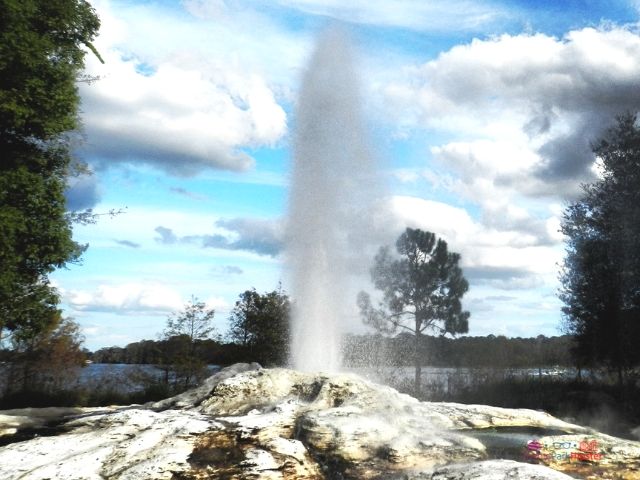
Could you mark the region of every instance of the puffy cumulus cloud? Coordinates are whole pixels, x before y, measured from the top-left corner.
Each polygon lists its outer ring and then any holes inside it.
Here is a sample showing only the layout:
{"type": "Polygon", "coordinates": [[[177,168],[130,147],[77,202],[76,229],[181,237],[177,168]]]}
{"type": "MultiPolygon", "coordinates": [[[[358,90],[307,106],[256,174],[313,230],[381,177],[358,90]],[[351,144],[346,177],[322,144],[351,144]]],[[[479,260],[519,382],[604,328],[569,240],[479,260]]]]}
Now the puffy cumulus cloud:
{"type": "Polygon", "coordinates": [[[205,166],[233,170],[245,170],[253,165],[253,159],[240,149],[273,144],[286,133],[286,116],[264,81],[256,75],[245,77],[222,70],[207,73],[167,63],[159,66],[156,71],[148,75],[136,71],[135,61],[116,59],[109,67],[109,74],[91,86],[83,89],[83,117],[87,139],[85,151],[102,159],[125,161],[142,161],[159,166],[173,173],[190,174],[205,166]]]}
{"type": "Polygon", "coordinates": [[[99,285],[93,290],[70,290],[64,293],[66,302],[73,308],[80,311],[101,312],[110,312],[122,314],[140,313],[159,314],[180,310],[183,306],[184,302],[179,293],[170,287],[159,284],[124,283],[117,285],[99,285]]]}
{"type": "Polygon", "coordinates": [[[498,198],[511,197],[518,195],[534,198],[547,198],[557,196],[573,197],[579,190],[578,182],[573,178],[557,178],[553,182],[535,175],[535,171],[541,163],[541,159],[526,142],[515,143],[516,133],[507,140],[480,140],[451,142],[431,149],[435,164],[448,173],[439,175],[434,172],[423,174],[430,182],[446,188],[467,199],[479,204],[498,198]]]}
{"type": "Polygon", "coordinates": [[[409,79],[387,85],[386,93],[391,105],[400,106],[401,116],[410,115],[414,125],[452,132],[467,143],[445,145],[434,152],[459,165],[462,152],[468,163],[463,168],[481,178],[475,180],[462,176],[462,181],[481,192],[483,181],[517,189],[528,195],[572,195],[579,181],[592,178],[590,143],[599,137],[619,112],[640,109],[640,36],[636,30],[620,27],[600,27],[572,31],[560,39],[541,34],[505,35],[454,47],[426,64],[406,72],[409,79]],[[488,147],[499,153],[494,160],[486,160],[488,147]],[[479,168],[488,167],[486,172],[479,168]]]}
{"type": "Polygon", "coordinates": [[[176,174],[189,175],[205,167],[233,170],[245,170],[253,165],[253,159],[242,149],[270,145],[281,139],[286,132],[286,114],[275,98],[275,94],[258,70],[249,68],[238,59],[234,62],[227,58],[208,57],[206,51],[190,50],[188,54],[180,50],[181,39],[178,35],[188,30],[177,20],[175,28],[162,17],[146,17],[142,29],[151,35],[146,44],[128,43],[127,51],[123,45],[138,34],[138,26],[131,18],[119,17],[104,1],[98,8],[103,24],[101,36],[97,39],[96,46],[105,60],[104,66],[91,55],[87,55],[87,72],[100,80],[81,86],[83,119],[87,140],[81,150],[93,159],[105,161],[137,161],[146,162],[176,174]],[[176,38],[175,46],[160,54],[152,51],[153,36],[176,38]],[[155,29],[146,25],[154,22],[155,29]]]}
{"type": "MultiPolygon", "coordinates": [[[[557,284],[556,271],[562,257],[560,225],[562,209],[556,206],[579,195],[581,183],[595,178],[594,159],[589,147],[614,120],[616,115],[625,111],[640,109],[640,34],[631,28],[601,27],[571,31],[560,39],[541,34],[504,35],[457,46],[419,67],[407,70],[408,79],[388,85],[386,95],[403,118],[414,126],[437,132],[445,141],[431,148],[430,164],[417,174],[435,188],[450,192],[479,208],[479,214],[472,220],[464,211],[411,199],[395,200],[397,206],[412,223],[442,234],[462,253],[465,266],[472,282],[499,288],[533,289],[557,284]]],[[[416,181],[415,171],[402,176],[401,180],[416,181]]]]}
{"type": "Polygon", "coordinates": [[[485,222],[474,220],[466,210],[440,202],[405,196],[391,197],[388,208],[388,225],[393,225],[393,229],[399,232],[407,226],[433,232],[447,241],[451,250],[459,252],[462,257],[461,264],[467,277],[472,284],[489,286],[505,290],[537,288],[550,281],[555,283],[555,272],[562,255],[562,249],[549,233],[547,227],[547,222],[538,220],[523,210],[503,205],[496,206],[496,220],[485,222]]]}
{"type": "Polygon", "coordinates": [[[393,196],[390,201],[391,213],[394,217],[394,222],[401,228],[406,225],[426,229],[436,233],[455,245],[472,243],[475,247],[490,248],[494,246],[508,247],[516,249],[544,246],[554,246],[559,243],[550,237],[546,220],[539,220],[525,210],[508,205],[496,203],[494,213],[488,220],[482,221],[474,220],[464,208],[455,207],[442,202],[407,196],[393,196]]]}
{"type": "Polygon", "coordinates": [[[410,196],[395,196],[390,198],[390,204],[391,214],[394,218],[394,223],[398,226],[394,229],[401,231],[406,226],[425,229],[445,238],[452,244],[464,244],[468,238],[475,236],[479,227],[473,220],[466,210],[454,207],[444,203],[410,196]]]}
{"type": "Polygon", "coordinates": [[[540,158],[523,144],[517,145],[498,141],[478,140],[470,142],[452,142],[432,149],[435,164],[447,172],[438,174],[432,170],[426,170],[420,175],[435,187],[448,190],[480,207],[480,222],[485,228],[500,232],[516,232],[520,235],[515,241],[521,245],[557,245],[564,239],[560,231],[560,220],[563,209],[556,204],[549,204],[549,198],[571,198],[580,191],[579,183],[574,179],[570,178],[547,181],[532,173],[540,158]]]}

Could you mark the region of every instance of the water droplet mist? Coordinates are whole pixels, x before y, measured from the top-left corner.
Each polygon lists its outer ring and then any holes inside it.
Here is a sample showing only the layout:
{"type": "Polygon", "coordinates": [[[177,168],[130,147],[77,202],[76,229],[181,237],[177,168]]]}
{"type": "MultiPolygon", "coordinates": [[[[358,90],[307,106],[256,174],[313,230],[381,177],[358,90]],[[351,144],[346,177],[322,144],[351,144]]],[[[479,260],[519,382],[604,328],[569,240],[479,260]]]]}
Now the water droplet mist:
{"type": "Polygon", "coordinates": [[[297,113],[294,140],[294,157],[287,229],[287,245],[286,254],[291,294],[294,302],[292,315],[290,355],[292,367],[304,371],[336,371],[340,369],[340,340],[346,315],[353,314],[355,299],[349,287],[351,263],[361,253],[365,227],[376,195],[375,165],[367,143],[362,115],[358,80],[350,46],[344,32],[334,27],[322,35],[302,81],[297,113]]]}

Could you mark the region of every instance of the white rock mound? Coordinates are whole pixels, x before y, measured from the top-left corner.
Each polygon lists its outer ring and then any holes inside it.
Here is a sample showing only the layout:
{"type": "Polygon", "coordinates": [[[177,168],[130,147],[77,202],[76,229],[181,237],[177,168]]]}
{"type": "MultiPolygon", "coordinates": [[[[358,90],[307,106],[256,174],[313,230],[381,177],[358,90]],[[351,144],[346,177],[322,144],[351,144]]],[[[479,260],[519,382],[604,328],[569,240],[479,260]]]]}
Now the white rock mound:
{"type": "MultiPolygon", "coordinates": [[[[533,428],[543,444],[545,431],[577,442],[596,439],[603,448],[601,459],[590,471],[582,460],[577,471],[558,461],[541,461],[557,469],[578,473],[584,478],[604,472],[637,470],[640,453],[640,444],[613,438],[560,420],[542,412],[473,405],[422,402],[387,387],[374,384],[352,374],[307,374],[285,369],[262,369],[256,364],[238,364],[223,370],[205,381],[202,386],[175,397],[149,405],[125,407],[109,412],[90,412],[59,419],[59,434],[8,444],[0,449],[0,479],[137,479],[170,479],[179,480],[218,478],[249,479],[474,479],[552,479],[573,478],[545,466],[525,463],[526,442],[517,443],[499,458],[494,445],[482,433],[490,429],[499,436],[502,428],[533,428]]],[[[10,423],[11,412],[0,412],[0,431],[10,423]]]]}

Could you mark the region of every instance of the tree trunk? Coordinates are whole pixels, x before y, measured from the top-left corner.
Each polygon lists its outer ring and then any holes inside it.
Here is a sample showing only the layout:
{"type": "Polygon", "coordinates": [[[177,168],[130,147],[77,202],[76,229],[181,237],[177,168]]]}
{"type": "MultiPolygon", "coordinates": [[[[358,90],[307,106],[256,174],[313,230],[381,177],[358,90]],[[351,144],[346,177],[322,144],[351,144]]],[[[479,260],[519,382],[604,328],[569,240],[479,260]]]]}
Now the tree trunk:
{"type": "Polygon", "coordinates": [[[416,320],[415,332],[414,353],[415,376],[414,385],[414,389],[415,395],[417,398],[420,394],[421,388],[421,369],[420,346],[420,337],[421,335],[419,327],[420,325],[418,320],[416,320]]]}
{"type": "Polygon", "coordinates": [[[618,387],[622,388],[622,387],[624,383],[623,369],[622,365],[618,364],[617,368],[618,380],[618,387]]]}

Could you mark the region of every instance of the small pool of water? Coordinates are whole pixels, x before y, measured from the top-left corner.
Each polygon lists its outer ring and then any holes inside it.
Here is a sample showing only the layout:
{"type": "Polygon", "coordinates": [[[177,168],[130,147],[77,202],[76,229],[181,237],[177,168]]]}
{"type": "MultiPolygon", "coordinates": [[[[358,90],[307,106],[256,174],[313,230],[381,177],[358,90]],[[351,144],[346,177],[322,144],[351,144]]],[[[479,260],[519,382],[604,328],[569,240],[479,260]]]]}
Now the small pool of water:
{"type": "Polygon", "coordinates": [[[526,426],[527,427],[498,427],[483,429],[468,430],[460,433],[476,438],[485,445],[488,457],[492,459],[507,459],[519,461],[526,461],[527,445],[528,441],[539,439],[543,437],[569,434],[569,432],[556,429],[526,426]]]}

